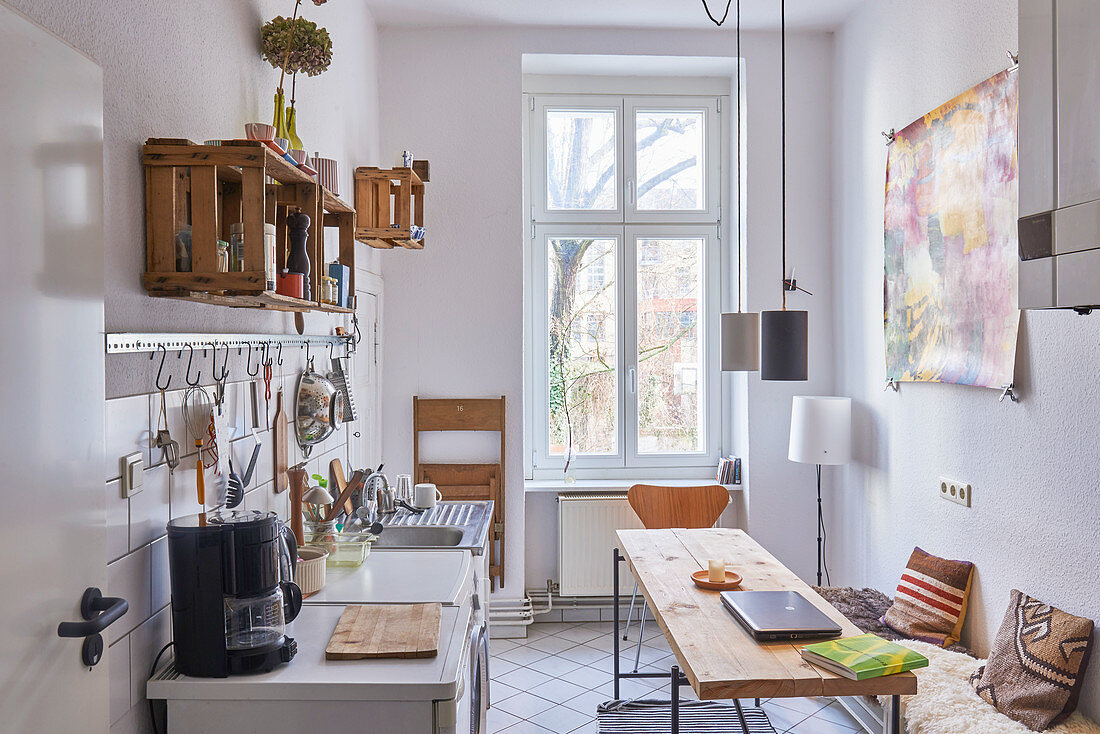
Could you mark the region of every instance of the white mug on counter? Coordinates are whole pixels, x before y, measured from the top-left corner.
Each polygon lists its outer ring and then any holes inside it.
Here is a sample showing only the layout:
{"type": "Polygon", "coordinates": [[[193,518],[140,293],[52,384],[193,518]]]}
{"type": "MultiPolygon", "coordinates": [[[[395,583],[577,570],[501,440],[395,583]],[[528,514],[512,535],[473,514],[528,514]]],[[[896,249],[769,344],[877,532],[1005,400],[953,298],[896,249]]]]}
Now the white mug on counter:
{"type": "Polygon", "coordinates": [[[442,494],[435,484],[427,483],[415,484],[413,492],[413,500],[412,504],[419,509],[429,509],[434,507],[437,503],[443,499],[442,494]]]}

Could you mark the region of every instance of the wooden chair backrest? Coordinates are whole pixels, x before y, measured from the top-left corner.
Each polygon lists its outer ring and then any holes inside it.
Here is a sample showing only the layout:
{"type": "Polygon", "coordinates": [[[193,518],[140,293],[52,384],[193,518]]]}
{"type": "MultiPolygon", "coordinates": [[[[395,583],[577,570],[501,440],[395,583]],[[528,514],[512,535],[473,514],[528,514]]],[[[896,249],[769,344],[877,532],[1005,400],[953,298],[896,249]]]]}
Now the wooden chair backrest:
{"type": "Polygon", "coordinates": [[[681,487],[671,487],[637,484],[628,489],[628,501],[646,529],[691,528],[712,528],[730,501],[728,490],[720,485],[712,485],[681,487]]]}

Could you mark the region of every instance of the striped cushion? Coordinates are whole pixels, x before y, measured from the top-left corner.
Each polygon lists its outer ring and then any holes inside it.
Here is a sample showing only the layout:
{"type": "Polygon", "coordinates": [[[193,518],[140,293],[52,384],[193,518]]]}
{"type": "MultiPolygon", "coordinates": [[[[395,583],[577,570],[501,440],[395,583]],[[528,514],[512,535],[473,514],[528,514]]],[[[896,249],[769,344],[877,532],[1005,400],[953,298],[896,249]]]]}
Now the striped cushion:
{"type": "Polygon", "coordinates": [[[882,617],[882,622],[897,632],[911,638],[946,647],[958,641],[965,615],[974,564],[965,561],[949,560],[930,555],[918,547],[914,549],[897,588],[893,604],[882,617]]]}
{"type": "MultiPolygon", "coordinates": [[[[719,702],[684,700],[679,703],[679,730],[681,734],[776,734],[765,712],[758,708],[742,707],[748,730],[743,733],[737,711],[733,705],[719,702]]],[[[668,734],[671,730],[671,705],[669,701],[647,700],[606,701],[597,708],[598,734],[642,734],[653,733],[668,734]]]]}

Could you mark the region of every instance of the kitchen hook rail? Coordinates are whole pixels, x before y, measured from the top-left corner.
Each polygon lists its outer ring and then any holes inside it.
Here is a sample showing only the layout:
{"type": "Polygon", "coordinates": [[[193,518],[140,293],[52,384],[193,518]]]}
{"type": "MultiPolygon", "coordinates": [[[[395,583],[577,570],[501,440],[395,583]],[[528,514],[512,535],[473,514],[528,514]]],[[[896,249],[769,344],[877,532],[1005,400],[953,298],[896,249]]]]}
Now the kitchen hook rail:
{"type": "Polygon", "coordinates": [[[196,351],[208,349],[213,345],[217,348],[240,347],[262,348],[266,345],[293,346],[302,347],[306,346],[346,348],[352,338],[348,335],[323,336],[319,335],[252,334],[155,333],[107,333],[105,337],[105,354],[149,353],[158,351],[162,347],[167,351],[178,351],[190,347],[196,351]]]}

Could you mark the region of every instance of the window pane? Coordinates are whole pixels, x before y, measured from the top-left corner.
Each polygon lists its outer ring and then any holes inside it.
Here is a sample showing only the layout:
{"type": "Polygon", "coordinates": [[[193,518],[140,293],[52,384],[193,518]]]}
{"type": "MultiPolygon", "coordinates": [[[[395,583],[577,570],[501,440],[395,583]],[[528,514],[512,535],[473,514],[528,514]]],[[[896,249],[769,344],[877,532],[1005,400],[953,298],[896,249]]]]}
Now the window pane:
{"type": "Polygon", "coordinates": [[[702,337],[705,333],[703,302],[703,261],[704,239],[641,239],[637,241],[638,265],[637,280],[638,356],[638,452],[642,454],[704,452],[704,374],[702,337]]]}
{"type": "Polygon", "coordinates": [[[549,349],[549,450],[552,455],[564,455],[572,442],[572,454],[615,454],[617,450],[617,421],[616,338],[616,240],[612,238],[574,239],[553,239],[549,240],[548,327],[549,349]]]}
{"type": "Polygon", "coordinates": [[[704,173],[704,111],[661,111],[639,111],[635,113],[636,132],[635,137],[637,209],[651,211],[705,210],[704,173]]]}
{"type": "Polygon", "coordinates": [[[579,110],[553,109],[546,112],[546,174],[547,208],[553,210],[615,210],[617,206],[616,191],[617,112],[613,110],[579,110]]]}

